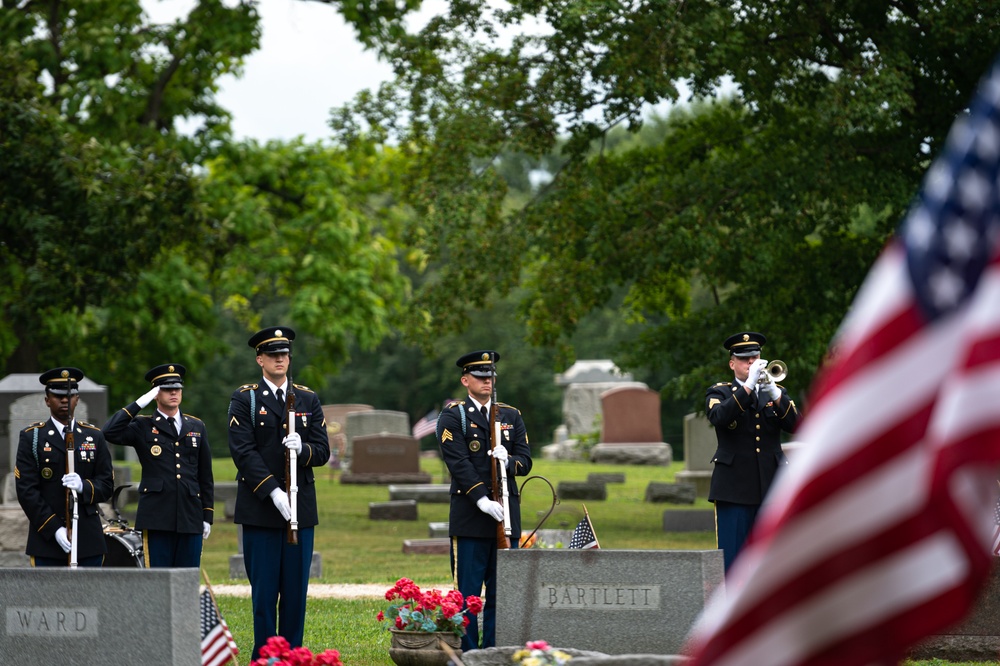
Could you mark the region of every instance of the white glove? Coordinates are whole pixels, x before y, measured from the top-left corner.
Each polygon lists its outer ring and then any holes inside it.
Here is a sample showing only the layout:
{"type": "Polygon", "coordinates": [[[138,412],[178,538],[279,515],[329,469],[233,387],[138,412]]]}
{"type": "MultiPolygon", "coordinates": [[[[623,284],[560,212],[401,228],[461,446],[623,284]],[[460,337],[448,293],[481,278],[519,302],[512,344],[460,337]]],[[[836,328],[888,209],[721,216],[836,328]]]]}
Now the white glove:
{"type": "Polygon", "coordinates": [[[772,401],[778,401],[781,396],[781,389],[774,382],[770,382],[762,386],[761,391],[769,395],[772,401]]]}
{"type": "Polygon", "coordinates": [[[746,385],[751,388],[756,386],[761,374],[767,366],[767,361],[763,359],[757,359],[750,367],[746,385]]]}
{"type": "Polygon", "coordinates": [[[54,535],[59,546],[68,554],[71,550],[71,544],[69,540],[66,527],[59,527],[54,535]]]}
{"type": "Polygon", "coordinates": [[[62,475],[62,485],[79,493],[83,491],[83,483],[81,477],[76,473],[62,475]]]}
{"type": "Polygon", "coordinates": [[[504,516],[503,507],[500,503],[491,500],[487,497],[481,497],[477,502],[477,507],[483,512],[489,515],[499,522],[503,520],[504,516]]]}
{"type": "Polygon", "coordinates": [[[301,436],[296,431],[283,438],[283,443],[288,449],[293,450],[298,454],[301,453],[302,447],[302,443],[301,436]]]}
{"type": "Polygon", "coordinates": [[[278,511],[287,522],[291,517],[291,509],[288,497],[286,492],[280,488],[275,488],[270,494],[271,499],[278,511]]]}
{"type": "Polygon", "coordinates": [[[207,522],[203,522],[203,540],[207,540],[209,538],[211,531],[211,525],[207,522]]]}
{"type": "Polygon", "coordinates": [[[495,448],[489,451],[487,453],[498,461],[504,462],[505,467],[509,466],[509,455],[507,449],[503,445],[497,444],[495,448]]]}
{"type": "Polygon", "coordinates": [[[140,397],[136,401],[140,408],[145,408],[158,394],[160,390],[160,386],[156,386],[140,397]]]}

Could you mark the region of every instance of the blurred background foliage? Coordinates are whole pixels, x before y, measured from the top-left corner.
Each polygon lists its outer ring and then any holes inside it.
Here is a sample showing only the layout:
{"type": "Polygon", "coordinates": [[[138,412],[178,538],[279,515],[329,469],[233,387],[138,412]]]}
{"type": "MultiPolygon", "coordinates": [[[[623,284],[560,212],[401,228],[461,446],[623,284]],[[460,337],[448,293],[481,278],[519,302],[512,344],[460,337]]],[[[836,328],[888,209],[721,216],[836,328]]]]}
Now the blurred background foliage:
{"type": "Polygon", "coordinates": [[[416,29],[408,21],[421,2],[325,2],[354,26],[358,40],[391,65],[397,76],[333,112],[328,141],[236,141],[216,96],[220,76],[239,73],[243,59],[259,46],[261,24],[253,0],[199,0],[190,14],[166,25],[150,22],[137,0],[60,0],[52,3],[4,2],[0,17],[0,330],[0,358],[7,374],[72,363],[109,389],[111,410],[142,393],[145,370],[168,359],[189,367],[184,410],[206,419],[218,454],[225,455],[225,409],[234,388],[259,376],[246,340],[257,327],[279,323],[299,330],[292,377],[316,389],[325,403],[361,403],[408,412],[412,422],[459,393],[454,359],[475,348],[501,351],[499,398],[522,409],[534,446],[547,444],[561,419],[561,394],[552,377],[578,359],[607,358],[663,395],[663,438],[679,447],[683,414],[701,408],[706,386],[731,377],[720,341],[736,330],[755,329],[769,336],[765,357],[785,359],[790,369],[787,386],[800,404],[868,268],[897,225],[948,129],[995,54],[1000,2],[737,2],[641,0],[603,4],[534,0],[441,2],[439,13],[416,29]]]}

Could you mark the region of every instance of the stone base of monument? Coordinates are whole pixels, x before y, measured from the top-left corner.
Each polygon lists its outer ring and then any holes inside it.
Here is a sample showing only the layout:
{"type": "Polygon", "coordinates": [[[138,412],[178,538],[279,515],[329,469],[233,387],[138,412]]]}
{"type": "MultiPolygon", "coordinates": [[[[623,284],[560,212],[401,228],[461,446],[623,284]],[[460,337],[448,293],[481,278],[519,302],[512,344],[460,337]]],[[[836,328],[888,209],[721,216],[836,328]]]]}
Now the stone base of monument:
{"type": "MultiPolygon", "coordinates": [[[[247,575],[243,555],[241,552],[240,554],[231,555],[229,559],[230,579],[247,579],[247,575]]],[[[312,558],[309,575],[309,579],[319,579],[322,575],[322,558],[320,552],[314,552],[312,558]]]]}
{"type": "Polygon", "coordinates": [[[648,654],[670,655],[679,653],[687,633],[715,590],[724,584],[722,551],[716,550],[690,551],[644,550],[513,549],[498,551],[497,618],[497,645],[517,646],[542,637],[551,644],[601,652],[609,655],[648,654]]]}
{"type": "Polygon", "coordinates": [[[684,532],[707,531],[714,532],[716,528],[714,510],[708,509],[668,509],[663,512],[663,532],[684,532]]]}
{"type": "Polygon", "coordinates": [[[0,650],[4,665],[71,664],[107,664],[114,663],[180,666],[198,666],[201,662],[198,588],[200,576],[199,569],[60,568],[0,569],[0,594],[6,615],[6,631],[0,632],[0,650]]]}
{"type": "Polygon", "coordinates": [[[0,567],[28,566],[29,558],[24,554],[29,526],[28,520],[21,507],[16,503],[0,505],[0,567]]]}
{"type": "Polygon", "coordinates": [[[579,461],[584,460],[584,456],[582,448],[576,439],[568,439],[541,447],[542,459],[549,460],[564,460],[579,461]]]}
{"type": "Polygon", "coordinates": [[[368,485],[413,484],[427,484],[431,482],[432,478],[430,474],[421,472],[415,473],[342,473],[340,479],[341,484],[368,485]]]}
{"type": "Polygon", "coordinates": [[[980,597],[971,614],[958,625],[939,635],[932,636],[910,652],[910,658],[920,660],[945,660],[951,662],[995,662],[1000,651],[1000,625],[997,620],[1000,615],[1000,560],[996,560],[989,578],[980,593],[980,597]]]}
{"type": "Polygon", "coordinates": [[[707,498],[709,494],[712,472],[710,471],[699,471],[681,470],[676,473],[675,480],[680,483],[684,483],[695,486],[696,496],[702,498],[707,498]]]}
{"type": "Polygon", "coordinates": [[[435,538],[448,537],[449,531],[449,522],[428,522],[428,537],[435,538]]]}
{"type": "Polygon", "coordinates": [[[440,538],[417,539],[407,539],[403,541],[402,552],[405,554],[421,554],[446,555],[450,552],[451,544],[451,539],[448,537],[438,537],[440,538]]]}
{"type": "Polygon", "coordinates": [[[599,443],[591,449],[590,460],[596,463],[636,465],[648,465],[667,466],[672,463],[672,449],[667,443],[638,443],[634,444],[622,443],[599,443]]]}

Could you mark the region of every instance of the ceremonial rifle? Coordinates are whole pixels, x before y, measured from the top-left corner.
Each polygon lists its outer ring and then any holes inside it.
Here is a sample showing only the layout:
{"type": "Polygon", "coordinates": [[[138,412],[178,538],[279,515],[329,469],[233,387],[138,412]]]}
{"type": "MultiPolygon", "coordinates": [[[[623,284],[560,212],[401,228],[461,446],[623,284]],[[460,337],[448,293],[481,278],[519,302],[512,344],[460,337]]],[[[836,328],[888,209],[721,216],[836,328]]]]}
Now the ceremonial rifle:
{"type": "MultiPolygon", "coordinates": [[[[297,451],[286,447],[286,472],[285,476],[286,482],[286,492],[288,497],[290,508],[287,542],[293,545],[298,545],[297,495],[298,491],[297,478],[297,451]]],[[[286,410],[288,419],[287,432],[288,436],[295,433],[295,400],[292,382],[290,376],[287,381],[288,387],[286,402],[286,410]]]]}
{"type": "MultiPolygon", "coordinates": [[[[69,567],[75,569],[78,565],[78,531],[79,509],[76,489],[66,488],[66,515],[71,517],[67,535],[70,541],[71,547],[69,555],[69,567]]],[[[73,411],[72,377],[68,377],[67,382],[67,391],[69,422],[66,432],[65,444],[67,459],[66,466],[67,474],[75,474],[75,442],[73,428],[74,409],[73,411]]]]}
{"type": "MultiPolygon", "coordinates": [[[[503,508],[503,521],[497,523],[497,529],[496,536],[498,549],[509,549],[511,544],[511,536],[512,532],[509,503],[509,491],[507,477],[506,462],[493,459],[491,470],[491,479],[493,490],[493,500],[501,504],[503,508]]],[[[491,360],[492,369],[490,423],[490,447],[493,452],[501,442],[501,423],[497,420],[498,410],[496,387],[496,360],[494,356],[491,360]]]]}

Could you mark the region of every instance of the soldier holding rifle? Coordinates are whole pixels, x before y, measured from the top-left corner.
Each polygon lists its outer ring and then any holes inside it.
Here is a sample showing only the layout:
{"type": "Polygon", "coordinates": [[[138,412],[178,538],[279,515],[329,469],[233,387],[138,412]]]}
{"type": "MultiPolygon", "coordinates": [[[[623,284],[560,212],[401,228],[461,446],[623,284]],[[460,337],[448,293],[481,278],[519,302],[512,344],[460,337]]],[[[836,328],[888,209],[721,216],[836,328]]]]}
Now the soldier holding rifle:
{"type": "Polygon", "coordinates": [[[318,520],[313,468],[327,464],[330,453],[325,420],[318,396],[308,388],[290,382],[291,344],[296,332],[286,326],[265,328],[248,339],[263,374],[261,382],[243,385],[233,393],[228,414],[230,451],[237,468],[238,487],[234,521],[242,526],[244,561],[251,588],[254,623],[254,660],[269,637],[280,634],[294,647],[302,646],[309,574],[313,551],[313,532],[318,520]],[[297,492],[290,497],[286,468],[289,450],[296,453],[297,492]],[[292,534],[288,528],[294,512],[298,530],[292,534]],[[294,404],[294,416],[287,411],[290,404],[294,404]],[[295,419],[293,428],[289,428],[289,418],[295,419]]]}
{"type": "Polygon", "coordinates": [[[74,415],[79,399],[79,382],[85,377],[81,370],[71,367],[58,367],[41,374],[38,381],[45,386],[45,403],[51,414],[48,420],[34,423],[20,433],[16,458],[15,481],[18,500],[29,520],[30,528],[25,552],[31,557],[32,566],[68,566],[76,556],[75,563],[81,566],[100,567],[107,550],[97,504],[109,500],[113,492],[114,475],[111,456],[100,429],[91,424],[75,420],[74,415]],[[75,538],[72,529],[73,501],[77,517],[75,538]],[[70,460],[68,449],[73,451],[72,472],[68,473],[70,460]],[[76,553],[71,552],[76,541],[76,553]]]}
{"type": "Polygon", "coordinates": [[[495,401],[496,362],[500,354],[487,349],[463,355],[456,363],[462,370],[460,382],[468,390],[468,399],[452,403],[441,412],[436,433],[442,454],[451,476],[451,497],[449,519],[449,533],[452,543],[450,558],[455,587],[465,596],[482,596],[485,584],[482,636],[481,641],[477,617],[472,616],[462,639],[462,650],[495,647],[496,638],[496,562],[498,548],[517,548],[519,541],[521,524],[516,476],[527,476],[533,464],[525,426],[518,409],[495,401]],[[497,471],[502,464],[508,481],[506,498],[495,480],[503,477],[497,471]],[[509,514],[511,531],[508,544],[503,531],[505,513],[509,514]],[[491,439],[491,419],[496,426],[491,439]]]}

